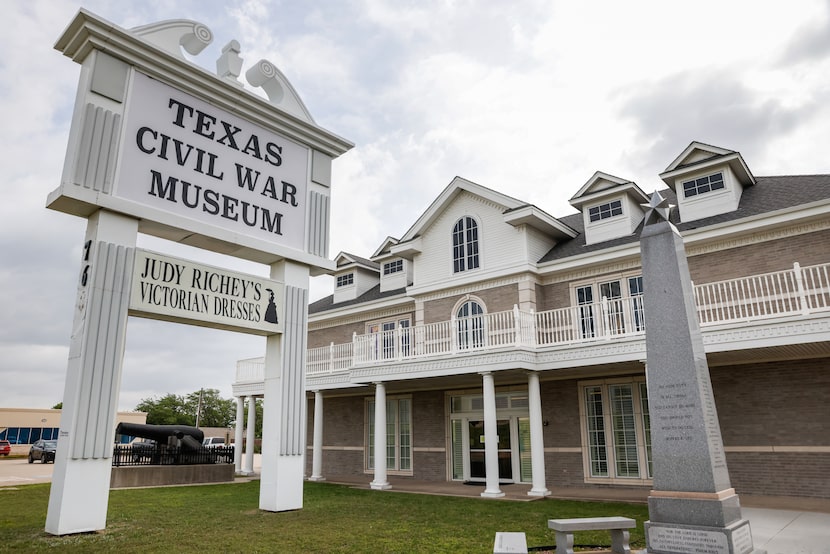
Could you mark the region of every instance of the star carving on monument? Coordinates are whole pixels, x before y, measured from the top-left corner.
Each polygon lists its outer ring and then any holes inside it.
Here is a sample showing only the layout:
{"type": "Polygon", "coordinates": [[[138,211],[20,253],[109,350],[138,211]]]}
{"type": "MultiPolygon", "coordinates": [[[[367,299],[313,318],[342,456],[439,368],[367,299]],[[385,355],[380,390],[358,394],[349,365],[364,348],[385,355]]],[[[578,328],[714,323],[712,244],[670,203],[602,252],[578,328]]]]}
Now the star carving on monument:
{"type": "Polygon", "coordinates": [[[645,204],[640,205],[647,210],[644,219],[644,226],[649,225],[663,221],[668,221],[670,212],[672,207],[667,200],[660,195],[656,190],[651,196],[649,202],[645,204]]]}

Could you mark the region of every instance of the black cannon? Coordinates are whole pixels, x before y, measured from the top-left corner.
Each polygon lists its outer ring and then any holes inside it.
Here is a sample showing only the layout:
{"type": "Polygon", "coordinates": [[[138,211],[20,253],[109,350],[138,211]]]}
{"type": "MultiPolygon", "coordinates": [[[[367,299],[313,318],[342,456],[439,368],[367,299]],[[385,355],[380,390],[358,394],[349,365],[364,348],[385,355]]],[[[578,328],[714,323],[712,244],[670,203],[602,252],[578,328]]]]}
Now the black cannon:
{"type": "Polygon", "coordinates": [[[199,450],[204,437],[203,431],[195,427],[180,425],[161,425],[141,424],[122,422],[116,427],[116,433],[153,440],[160,444],[169,444],[172,439],[176,439],[183,448],[187,450],[199,450]]]}

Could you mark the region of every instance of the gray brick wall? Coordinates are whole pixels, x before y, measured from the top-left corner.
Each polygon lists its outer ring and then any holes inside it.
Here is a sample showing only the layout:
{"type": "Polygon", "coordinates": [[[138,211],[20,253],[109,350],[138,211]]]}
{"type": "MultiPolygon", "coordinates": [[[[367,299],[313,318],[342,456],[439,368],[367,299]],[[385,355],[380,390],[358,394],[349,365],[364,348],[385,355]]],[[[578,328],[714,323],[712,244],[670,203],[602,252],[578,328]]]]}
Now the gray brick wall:
{"type": "MultiPolygon", "coordinates": [[[[518,288],[516,284],[501,286],[475,292],[471,295],[480,298],[484,303],[488,313],[510,310],[519,302],[518,288]]],[[[458,301],[466,295],[455,295],[450,297],[429,301],[424,304],[424,323],[431,323],[451,320],[453,309],[458,301]]]]}
{"type": "Polygon", "coordinates": [[[709,368],[725,446],[830,446],[830,368],[826,359],[809,360],[709,368]]]}

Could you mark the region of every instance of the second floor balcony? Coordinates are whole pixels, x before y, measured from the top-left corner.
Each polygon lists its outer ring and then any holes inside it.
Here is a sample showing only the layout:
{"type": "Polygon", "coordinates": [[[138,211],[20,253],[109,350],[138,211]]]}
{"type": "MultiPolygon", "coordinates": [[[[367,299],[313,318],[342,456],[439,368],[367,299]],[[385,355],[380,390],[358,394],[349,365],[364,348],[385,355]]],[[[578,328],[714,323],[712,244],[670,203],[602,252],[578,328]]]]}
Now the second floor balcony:
{"type": "MultiPolygon", "coordinates": [[[[480,315],[354,336],[351,342],[308,349],[307,376],[348,370],[353,368],[510,348],[536,350],[565,346],[584,345],[643,335],[647,324],[644,313],[642,295],[616,299],[604,298],[599,302],[538,312],[528,312],[517,309],[480,315]]],[[[720,325],[830,312],[830,264],[801,267],[796,262],[794,269],[693,286],[699,324],[703,330],[720,325]]]]}
{"type": "MultiPolygon", "coordinates": [[[[412,378],[429,375],[471,372],[500,367],[550,369],[645,359],[645,333],[647,325],[641,295],[618,299],[604,298],[599,302],[537,312],[515,309],[373,333],[355,334],[350,342],[308,349],[305,363],[308,388],[335,388],[391,378],[412,378]]],[[[830,263],[803,267],[796,263],[792,269],[694,286],[694,300],[707,354],[743,352],[742,359],[758,359],[768,347],[786,347],[789,354],[806,356],[827,355],[830,351],[830,263]],[[752,351],[760,353],[753,358],[752,351]]],[[[238,361],[234,389],[240,392],[260,390],[263,377],[263,358],[238,361]]]]}

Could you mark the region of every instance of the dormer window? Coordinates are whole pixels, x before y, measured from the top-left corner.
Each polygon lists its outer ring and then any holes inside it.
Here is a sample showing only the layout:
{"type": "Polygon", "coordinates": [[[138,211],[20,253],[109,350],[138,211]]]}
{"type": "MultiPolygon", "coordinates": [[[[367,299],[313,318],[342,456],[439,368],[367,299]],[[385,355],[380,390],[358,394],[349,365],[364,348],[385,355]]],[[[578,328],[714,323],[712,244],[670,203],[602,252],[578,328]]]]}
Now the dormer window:
{"type": "Polygon", "coordinates": [[[616,200],[611,202],[589,208],[589,218],[591,222],[594,222],[620,215],[623,213],[621,200],[616,200]]]}
{"type": "Polygon", "coordinates": [[[472,217],[466,216],[457,221],[453,229],[452,237],[453,243],[453,269],[454,273],[461,272],[479,267],[479,259],[478,230],[476,221],[472,217]]]}
{"type": "Polygon", "coordinates": [[[725,188],[723,178],[723,174],[719,172],[711,175],[688,181],[683,182],[683,187],[684,197],[688,198],[716,190],[725,188]]]}
{"type": "Polygon", "coordinates": [[[388,275],[396,273],[403,271],[403,260],[396,260],[383,264],[383,275],[388,275]]]}
{"type": "Polygon", "coordinates": [[[342,287],[354,284],[354,274],[352,273],[341,275],[336,277],[336,287],[342,287]]]}

